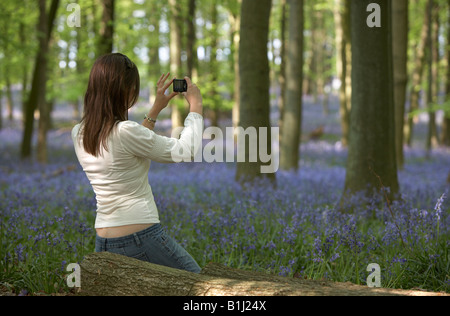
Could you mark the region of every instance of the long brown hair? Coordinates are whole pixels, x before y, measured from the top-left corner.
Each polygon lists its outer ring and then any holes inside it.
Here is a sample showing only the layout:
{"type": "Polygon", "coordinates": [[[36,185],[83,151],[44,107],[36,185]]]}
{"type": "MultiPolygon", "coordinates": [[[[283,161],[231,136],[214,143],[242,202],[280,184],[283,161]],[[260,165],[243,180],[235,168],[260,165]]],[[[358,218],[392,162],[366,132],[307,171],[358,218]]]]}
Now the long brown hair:
{"type": "Polygon", "coordinates": [[[102,56],[96,60],[92,68],[87,89],[84,100],[84,112],[82,120],[82,132],[83,146],[86,152],[96,157],[99,155],[101,144],[107,151],[107,139],[117,122],[128,120],[128,111],[138,100],[140,88],[140,78],[138,70],[135,64],[125,55],[117,53],[102,56]]]}

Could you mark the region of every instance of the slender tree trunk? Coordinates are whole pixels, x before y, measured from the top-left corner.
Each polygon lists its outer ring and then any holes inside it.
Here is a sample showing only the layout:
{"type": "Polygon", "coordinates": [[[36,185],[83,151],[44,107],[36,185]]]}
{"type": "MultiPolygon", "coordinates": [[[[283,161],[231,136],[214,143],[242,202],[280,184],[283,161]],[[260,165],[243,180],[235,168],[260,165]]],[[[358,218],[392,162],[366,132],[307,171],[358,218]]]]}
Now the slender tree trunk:
{"type": "MultiPolygon", "coordinates": [[[[10,75],[9,71],[6,71],[6,79],[5,77],[6,85],[6,93],[7,117],[10,122],[11,121],[13,120],[13,115],[14,103],[12,95],[12,91],[11,84],[10,75]]],[[[8,69],[9,69],[9,67],[5,67],[8,69]]]]}
{"type": "Polygon", "coordinates": [[[154,1],[148,8],[149,24],[153,27],[149,35],[149,43],[148,50],[149,64],[148,68],[150,81],[149,79],[150,96],[149,101],[153,106],[155,100],[156,94],[156,84],[162,73],[161,68],[159,56],[160,38],[159,40],[160,32],[161,3],[154,1]]]}
{"type": "MultiPolygon", "coordinates": [[[[239,56],[239,63],[241,83],[240,88],[240,126],[245,130],[255,128],[258,144],[257,146],[256,161],[250,161],[249,151],[250,147],[249,141],[245,141],[245,162],[237,162],[236,179],[241,182],[247,182],[264,176],[275,181],[275,173],[261,174],[261,168],[264,164],[260,159],[260,141],[262,136],[259,127],[266,128],[267,133],[266,141],[267,139],[266,148],[271,149],[270,108],[270,98],[269,93],[270,79],[267,44],[268,40],[269,22],[272,0],[243,0],[241,11],[241,26],[239,56]]],[[[238,137],[245,137],[243,134],[238,137]]]]}
{"type": "Polygon", "coordinates": [[[344,147],[348,145],[348,138],[350,119],[351,97],[351,87],[348,86],[351,84],[351,79],[348,73],[351,71],[351,47],[349,30],[350,20],[350,7],[346,0],[335,0],[334,7],[334,14],[336,34],[336,46],[337,54],[336,63],[337,75],[341,82],[341,85],[339,90],[340,110],[341,127],[342,131],[342,137],[341,141],[344,147]]]}
{"type": "Polygon", "coordinates": [[[356,192],[365,191],[370,194],[372,190],[376,189],[380,190],[380,186],[389,188],[389,198],[393,199],[399,190],[395,152],[395,146],[393,76],[391,1],[387,0],[374,1],[380,6],[381,27],[369,28],[366,21],[368,15],[362,14],[373,0],[359,0],[352,2],[352,94],[352,106],[350,122],[350,137],[345,184],[344,203],[348,195],[356,192]]]}
{"type": "Polygon", "coordinates": [[[430,23],[428,41],[428,76],[427,99],[427,103],[429,118],[427,140],[426,148],[429,155],[432,149],[438,145],[438,136],[435,111],[432,109],[432,105],[437,103],[438,99],[439,87],[438,73],[439,55],[439,5],[434,0],[431,6],[427,11],[430,16],[430,23]]]}
{"type": "Polygon", "coordinates": [[[49,48],[51,40],[51,36],[53,28],[53,24],[59,4],[59,0],[52,0],[50,10],[47,19],[47,37],[44,44],[45,46],[43,51],[42,70],[43,74],[41,80],[43,81],[40,85],[42,90],[40,91],[38,105],[40,115],[39,116],[38,128],[37,151],[37,160],[42,163],[47,163],[48,158],[47,147],[47,134],[51,127],[51,119],[50,115],[52,110],[52,102],[47,102],[46,97],[46,87],[48,67],[48,58],[49,48]]]}
{"type": "Polygon", "coordinates": [[[241,20],[240,9],[242,0],[235,0],[235,6],[231,10],[230,18],[230,22],[232,30],[233,59],[234,79],[234,91],[233,98],[234,102],[232,110],[232,117],[233,127],[237,127],[239,123],[240,93],[240,84],[239,61],[239,55],[240,33],[240,26],[241,20]]]}
{"type": "Polygon", "coordinates": [[[395,114],[396,138],[396,150],[397,164],[400,169],[403,168],[404,160],[403,146],[404,140],[405,111],[406,93],[406,89],[408,80],[407,67],[407,55],[408,33],[408,0],[392,0],[393,20],[393,47],[394,69],[394,92],[395,114]]]}
{"type": "MultiPolygon", "coordinates": [[[[13,113],[14,103],[12,95],[11,70],[11,65],[7,62],[6,63],[2,63],[4,67],[4,80],[6,96],[6,106],[7,114],[6,116],[9,121],[13,121],[13,113]]],[[[2,40],[3,47],[2,48],[2,55],[9,57],[13,55],[13,51],[11,48],[11,39],[9,35],[10,33],[11,21],[10,19],[6,19],[2,21],[1,30],[3,39],[2,40]]]]}
{"type": "Polygon", "coordinates": [[[111,53],[113,50],[114,21],[115,9],[115,0],[101,0],[102,8],[103,9],[100,30],[97,55],[99,56],[111,53]]]}
{"type": "Polygon", "coordinates": [[[211,98],[212,104],[210,104],[210,118],[212,126],[218,126],[219,118],[219,96],[217,91],[218,81],[218,67],[217,54],[219,37],[218,30],[217,22],[218,16],[218,5],[217,0],[213,0],[211,3],[211,23],[212,25],[210,33],[210,60],[209,64],[211,76],[210,79],[212,84],[211,89],[206,93],[209,93],[211,98]]]}
{"type": "MultiPolygon", "coordinates": [[[[171,77],[177,76],[182,78],[181,69],[182,69],[181,56],[182,38],[181,31],[181,10],[179,1],[173,0],[169,0],[170,15],[170,19],[169,23],[170,27],[170,69],[171,77]]],[[[180,99],[176,99],[172,101],[172,112],[171,116],[172,122],[172,128],[179,127],[183,125],[183,116],[182,112],[183,108],[183,104],[180,99]]]]}
{"type": "MultiPolygon", "coordinates": [[[[26,105],[28,98],[28,92],[27,94],[28,89],[29,71],[29,64],[28,62],[24,62],[22,66],[22,89],[21,94],[22,100],[21,104],[23,117],[22,120],[22,124],[26,123],[25,122],[26,105]]],[[[19,38],[21,42],[22,47],[25,48],[26,46],[26,42],[27,38],[25,28],[25,24],[22,22],[20,22],[19,31],[19,38]]]]}
{"type": "Polygon", "coordinates": [[[299,155],[301,135],[302,117],[302,99],[303,57],[304,41],[303,37],[304,21],[304,0],[290,0],[289,33],[289,39],[287,47],[286,91],[286,102],[283,115],[283,135],[281,145],[280,168],[287,170],[292,169],[297,170],[299,167],[299,155]]]}
{"type": "Polygon", "coordinates": [[[279,77],[280,89],[280,97],[278,106],[279,108],[279,114],[280,142],[282,138],[283,124],[283,120],[284,110],[286,102],[285,100],[286,96],[286,44],[287,46],[286,39],[286,33],[287,5],[286,0],[281,0],[281,11],[282,11],[280,24],[281,34],[280,32],[281,45],[280,52],[281,60],[279,77]]]}
{"type": "MultiPolygon", "coordinates": [[[[46,11],[46,0],[39,0],[39,19],[37,27],[39,38],[39,48],[36,57],[31,89],[25,109],[24,130],[21,151],[21,159],[31,158],[32,137],[34,125],[34,113],[36,109],[43,110],[43,113],[40,113],[40,118],[43,114],[45,119],[48,116],[45,97],[46,95],[46,84],[47,60],[48,46],[50,41],[51,33],[53,26],[53,22],[56,15],[56,11],[59,4],[59,0],[52,0],[49,15],[46,11]]],[[[41,138],[41,142],[40,146],[45,146],[39,150],[43,150],[39,156],[39,161],[46,161],[46,146],[41,138]]],[[[45,131],[46,125],[41,125],[41,131],[45,131]]],[[[41,137],[47,136],[43,132],[40,136],[41,137]]]]}
{"type": "Polygon", "coordinates": [[[2,89],[0,89],[0,130],[2,130],[3,126],[3,115],[2,111],[3,111],[2,105],[2,101],[3,93],[2,89]]]}
{"type": "Polygon", "coordinates": [[[315,104],[319,102],[319,97],[323,97],[324,91],[324,51],[325,33],[324,26],[323,9],[316,7],[317,3],[313,0],[310,4],[311,36],[311,58],[309,62],[308,73],[308,88],[313,96],[315,104]]]}
{"type": "MultiPolygon", "coordinates": [[[[413,72],[411,77],[412,79],[410,95],[410,105],[408,121],[405,132],[405,139],[408,146],[412,145],[413,132],[414,124],[414,116],[411,114],[419,108],[419,95],[421,88],[422,78],[425,61],[425,57],[426,45],[428,41],[429,31],[429,15],[425,14],[420,40],[418,45],[416,49],[416,54],[415,59],[413,63],[414,67],[413,72]]],[[[427,0],[426,9],[431,5],[432,0],[427,0]]]]}
{"type": "MultiPolygon", "coordinates": [[[[348,117],[346,122],[347,126],[347,138],[349,134],[350,124],[350,113],[352,106],[352,27],[351,23],[352,3],[353,0],[344,0],[344,24],[343,24],[345,43],[345,58],[346,60],[345,65],[346,69],[345,74],[346,111],[348,117]]],[[[348,137],[346,142],[348,143],[348,137]]]]}
{"type": "Polygon", "coordinates": [[[310,50],[310,57],[307,63],[306,72],[303,74],[307,81],[306,93],[312,95],[314,104],[318,103],[318,96],[317,81],[318,71],[317,67],[318,63],[317,48],[318,43],[317,42],[318,25],[317,24],[315,5],[315,1],[308,1],[305,6],[308,13],[306,14],[310,16],[311,30],[311,39],[309,47],[304,50],[310,50]]]}
{"type": "Polygon", "coordinates": [[[188,5],[188,15],[186,19],[187,23],[187,41],[186,45],[187,63],[187,75],[194,81],[192,82],[197,82],[198,78],[198,62],[196,40],[196,26],[195,22],[196,8],[196,0],[189,0],[188,5]]]}
{"type": "Polygon", "coordinates": [[[443,125],[442,134],[442,144],[450,147],[450,0],[448,0],[448,4],[447,27],[447,46],[446,51],[447,67],[446,90],[446,102],[449,103],[448,110],[445,114],[443,125]]]}

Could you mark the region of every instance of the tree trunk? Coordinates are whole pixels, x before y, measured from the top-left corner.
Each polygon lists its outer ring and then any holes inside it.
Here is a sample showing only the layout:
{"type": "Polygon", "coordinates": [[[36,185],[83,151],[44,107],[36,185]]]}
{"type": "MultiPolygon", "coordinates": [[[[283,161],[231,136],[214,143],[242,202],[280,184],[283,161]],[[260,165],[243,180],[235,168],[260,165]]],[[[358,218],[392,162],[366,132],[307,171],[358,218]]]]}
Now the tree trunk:
{"type": "MultiPolygon", "coordinates": [[[[414,116],[410,114],[415,111],[419,108],[419,94],[421,89],[421,85],[423,72],[425,61],[425,57],[426,45],[428,41],[429,31],[429,15],[425,14],[420,40],[418,45],[416,49],[416,54],[415,59],[413,63],[414,67],[412,75],[412,81],[410,95],[410,105],[408,123],[406,126],[405,134],[405,138],[407,145],[411,147],[412,143],[414,123],[414,116]]],[[[426,9],[431,5],[432,0],[427,0],[426,9]]]]}
{"type": "Polygon", "coordinates": [[[47,57],[48,47],[53,26],[53,22],[56,15],[56,10],[60,0],[53,0],[51,6],[50,14],[48,15],[46,11],[46,0],[40,0],[39,5],[39,9],[40,13],[37,28],[39,36],[39,46],[35,61],[31,90],[25,107],[24,120],[24,129],[21,150],[21,159],[31,158],[32,137],[34,125],[34,113],[36,109],[44,109],[44,115],[47,115],[46,110],[46,101],[45,97],[46,91],[46,87],[47,57]]]}
{"type": "Polygon", "coordinates": [[[350,28],[350,8],[349,3],[345,0],[335,0],[334,11],[334,15],[336,34],[336,51],[337,49],[336,63],[337,75],[341,82],[341,85],[339,90],[340,110],[341,127],[342,131],[342,137],[341,141],[343,146],[348,146],[348,139],[350,119],[351,97],[351,79],[349,75],[351,68],[351,47],[349,30],[350,28]]]}
{"type": "Polygon", "coordinates": [[[432,104],[436,104],[438,100],[439,86],[438,72],[439,62],[439,4],[432,0],[431,7],[427,9],[427,13],[430,17],[429,18],[430,23],[429,30],[427,50],[428,58],[428,75],[427,100],[426,104],[427,104],[429,119],[428,125],[427,142],[426,141],[427,156],[431,153],[432,148],[438,146],[438,136],[436,120],[436,114],[432,104]]]}
{"type": "Polygon", "coordinates": [[[196,41],[196,25],[195,21],[196,13],[196,0],[189,0],[188,5],[188,14],[186,18],[187,30],[187,41],[186,45],[187,65],[187,75],[191,78],[193,82],[197,82],[198,78],[198,61],[196,41]]]}
{"type": "Polygon", "coordinates": [[[350,121],[350,138],[347,164],[344,196],[361,191],[369,193],[374,189],[378,189],[382,186],[390,189],[389,196],[391,200],[399,191],[395,153],[395,138],[393,81],[391,0],[379,0],[375,2],[380,5],[381,27],[371,28],[367,26],[367,14],[361,14],[374,1],[366,0],[352,1],[352,107],[350,121]]]}
{"type": "Polygon", "coordinates": [[[240,93],[240,85],[239,62],[239,54],[240,32],[240,24],[241,18],[240,14],[241,0],[236,0],[231,3],[233,4],[230,8],[230,12],[229,17],[232,33],[232,46],[233,58],[234,80],[234,87],[233,98],[234,102],[232,110],[232,119],[233,127],[237,127],[239,123],[239,115],[240,93]]]}
{"type": "MultiPolygon", "coordinates": [[[[319,281],[289,278],[258,272],[239,270],[212,263],[209,264],[198,274],[154,264],[107,252],[88,254],[81,263],[81,289],[78,295],[91,296],[410,296],[438,296],[446,294],[407,290],[401,290],[378,288],[371,288],[350,283],[336,283],[328,281],[319,281]]],[[[179,306],[181,311],[183,306],[179,306]]]]}
{"type": "Polygon", "coordinates": [[[11,121],[13,120],[14,103],[12,95],[11,83],[10,78],[9,67],[7,64],[5,68],[9,70],[6,71],[6,76],[5,80],[6,86],[6,98],[7,116],[8,120],[11,121]]]}
{"type": "Polygon", "coordinates": [[[51,126],[51,118],[50,116],[52,108],[52,103],[46,101],[46,95],[47,72],[48,64],[48,55],[51,39],[51,35],[56,14],[59,4],[59,0],[52,0],[47,23],[47,37],[45,41],[42,53],[44,57],[41,62],[42,73],[40,80],[42,79],[38,103],[39,113],[37,149],[37,160],[41,163],[47,163],[48,158],[47,149],[47,134],[51,126]]]}
{"type": "Polygon", "coordinates": [[[211,104],[209,104],[210,113],[209,118],[212,126],[218,126],[220,112],[219,114],[219,97],[217,90],[218,84],[218,79],[219,65],[217,59],[217,54],[219,42],[219,37],[217,21],[218,23],[218,5],[217,0],[213,0],[211,3],[211,24],[212,24],[210,32],[210,58],[209,65],[211,89],[205,93],[210,95],[211,104]]]}
{"type": "Polygon", "coordinates": [[[148,6],[148,10],[147,14],[149,18],[149,23],[152,28],[149,33],[149,37],[148,54],[149,61],[148,65],[149,81],[150,94],[149,101],[151,105],[153,105],[156,97],[156,84],[160,77],[162,73],[160,61],[159,56],[159,47],[161,46],[159,36],[160,38],[160,27],[161,5],[160,3],[155,1],[148,6]]]}
{"type": "Polygon", "coordinates": [[[2,102],[3,92],[1,88],[0,91],[0,131],[2,130],[3,126],[3,117],[2,110],[3,112],[2,106],[2,102]]]}
{"type": "Polygon", "coordinates": [[[278,103],[279,115],[280,140],[282,143],[283,122],[283,118],[286,101],[285,102],[286,94],[286,45],[287,47],[286,35],[287,5],[287,0],[281,0],[281,8],[282,14],[281,12],[280,29],[280,38],[281,42],[280,55],[281,59],[280,68],[279,78],[280,90],[280,98],[278,103]]]}
{"type": "MultiPolygon", "coordinates": [[[[21,94],[22,102],[21,100],[22,116],[22,124],[25,124],[26,106],[28,99],[28,92],[27,94],[29,75],[29,64],[28,62],[24,62],[21,69],[22,73],[22,89],[21,94]]],[[[23,22],[20,22],[19,29],[19,37],[21,44],[23,48],[27,47],[27,38],[26,34],[25,25],[23,22]]]]}
{"type": "Polygon", "coordinates": [[[101,2],[103,10],[102,15],[100,30],[99,39],[97,50],[97,55],[100,56],[106,54],[112,53],[113,49],[114,22],[115,6],[115,0],[102,0],[101,2]]]}
{"type": "MultiPolygon", "coordinates": [[[[239,126],[246,130],[251,127],[256,129],[258,144],[262,136],[259,132],[261,127],[266,128],[267,132],[267,138],[266,148],[271,149],[270,106],[269,85],[270,87],[268,53],[267,46],[268,40],[269,20],[271,8],[271,0],[262,0],[258,1],[250,0],[243,0],[241,11],[241,26],[239,56],[240,82],[240,122],[239,126]]],[[[249,160],[249,142],[245,141],[245,162],[237,162],[236,177],[237,180],[243,182],[251,181],[264,175],[264,176],[275,181],[275,173],[261,174],[261,166],[267,165],[260,160],[261,147],[257,144],[256,162],[249,160]]]]}
{"type": "Polygon", "coordinates": [[[442,144],[450,147],[450,0],[448,0],[448,6],[447,29],[447,44],[446,48],[447,54],[446,53],[447,64],[447,68],[446,89],[446,101],[448,104],[448,109],[445,113],[442,132],[442,144]]]}
{"type": "Polygon", "coordinates": [[[303,38],[304,18],[304,0],[289,1],[290,10],[289,23],[289,40],[287,46],[286,88],[286,102],[283,115],[283,126],[281,147],[280,166],[283,170],[299,169],[299,154],[301,137],[302,115],[302,99],[303,58],[304,42],[303,38]]]}
{"type": "MultiPolygon", "coordinates": [[[[169,0],[170,16],[169,26],[170,28],[170,69],[171,77],[179,76],[178,78],[182,77],[181,73],[182,65],[181,58],[182,36],[181,34],[182,30],[180,24],[182,20],[180,4],[179,1],[173,0],[169,0]]],[[[172,128],[183,126],[183,113],[182,115],[183,104],[182,99],[176,98],[171,102],[172,104],[171,110],[172,110],[171,118],[172,122],[172,128]]]]}
{"type": "Polygon", "coordinates": [[[408,33],[408,0],[397,0],[392,1],[393,19],[393,47],[394,69],[394,100],[395,108],[396,150],[397,164],[399,168],[403,168],[404,160],[403,146],[404,140],[405,111],[406,93],[406,89],[408,80],[407,67],[407,55],[408,33]]]}

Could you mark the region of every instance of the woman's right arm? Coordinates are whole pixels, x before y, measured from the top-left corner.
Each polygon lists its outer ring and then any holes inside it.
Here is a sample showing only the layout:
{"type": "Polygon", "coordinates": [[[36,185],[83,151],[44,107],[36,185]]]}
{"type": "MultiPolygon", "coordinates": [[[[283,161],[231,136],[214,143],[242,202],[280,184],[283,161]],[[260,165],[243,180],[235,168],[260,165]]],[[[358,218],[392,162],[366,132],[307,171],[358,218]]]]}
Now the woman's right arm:
{"type": "MultiPolygon", "coordinates": [[[[169,73],[166,75],[162,75],[159,80],[157,84],[157,90],[156,94],[155,103],[149,112],[147,117],[151,119],[145,119],[142,125],[148,129],[153,130],[155,126],[155,122],[159,114],[168,104],[170,100],[179,93],[174,92],[168,95],[165,94],[166,91],[170,86],[173,82],[173,78],[166,85],[165,82],[170,74],[169,73]]],[[[203,115],[202,97],[200,91],[196,85],[192,83],[189,77],[185,77],[188,87],[187,92],[182,92],[190,106],[190,112],[199,113],[197,114],[203,115]]]]}
{"type": "MultiPolygon", "coordinates": [[[[191,161],[197,151],[201,148],[203,133],[203,114],[202,97],[200,91],[196,85],[192,83],[188,77],[184,77],[188,85],[188,89],[183,94],[190,106],[190,112],[185,121],[185,126],[179,138],[170,138],[158,135],[153,132],[154,123],[146,121],[142,124],[145,128],[131,122],[127,122],[121,125],[120,132],[120,137],[123,148],[128,152],[136,156],[146,158],[158,162],[169,163],[185,161],[191,161]]],[[[165,102],[156,102],[153,108],[150,112],[154,115],[166,106],[165,102]]],[[[167,88],[163,79],[161,87],[167,88]]],[[[170,100],[172,95],[166,97],[170,100]]],[[[156,120],[156,116],[151,118],[156,120]]],[[[158,89],[159,92],[163,89],[158,89]]]]}

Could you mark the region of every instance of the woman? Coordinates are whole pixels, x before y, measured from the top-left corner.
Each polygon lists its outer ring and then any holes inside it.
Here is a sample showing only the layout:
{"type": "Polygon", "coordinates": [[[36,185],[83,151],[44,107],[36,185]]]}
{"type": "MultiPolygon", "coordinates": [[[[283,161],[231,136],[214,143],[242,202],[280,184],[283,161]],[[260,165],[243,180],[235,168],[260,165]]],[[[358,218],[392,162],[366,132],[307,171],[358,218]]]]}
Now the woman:
{"type": "Polygon", "coordinates": [[[166,163],[183,160],[195,156],[194,148],[198,148],[201,141],[203,124],[202,109],[202,97],[198,88],[186,77],[189,89],[183,93],[190,106],[190,112],[185,121],[185,127],[179,139],[163,137],[153,132],[158,115],[178,93],[164,94],[174,80],[166,82],[170,74],[162,75],[158,82],[155,103],[146,116],[142,125],[128,120],[128,110],[138,101],[140,81],[138,69],[132,61],[124,55],[116,53],[103,56],[96,61],[91,71],[84,102],[84,115],[81,122],[72,129],[72,137],[77,157],[91,184],[96,195],[97,203],[97,214],[95,224],[97,234],[96,241],[96,252],[108,251],[166,266],[198,273],[201,269],[194,259],[163,230],[160,224],[158,212],[148,180],[148,174],[151,160],[166,163]]]}

